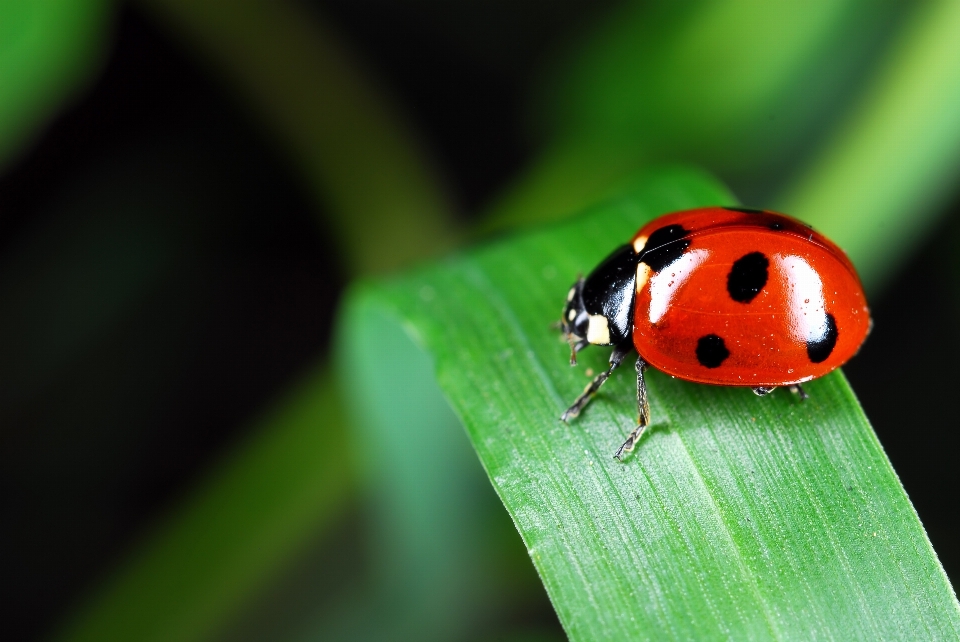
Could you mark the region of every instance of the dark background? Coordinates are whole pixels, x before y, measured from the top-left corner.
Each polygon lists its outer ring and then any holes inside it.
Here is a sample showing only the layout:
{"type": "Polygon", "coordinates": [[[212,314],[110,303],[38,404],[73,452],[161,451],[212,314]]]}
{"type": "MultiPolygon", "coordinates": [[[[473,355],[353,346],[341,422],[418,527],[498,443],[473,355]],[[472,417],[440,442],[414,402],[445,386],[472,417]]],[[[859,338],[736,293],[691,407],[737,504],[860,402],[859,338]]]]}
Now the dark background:
{"type": "MultiPolygon", "coordinates": [[[[203,469],[239,437],[250,419],[311,363],[327,351],[333,315],[344,284],[319,217],[284,157],[263,134],[256,119],[167,34],[134,7],[121,9],[108,62],[93,84],[0,179],[0,354],[8,355],[0,369],[0,551],[0,600],[5,639],[38,639],[89,588],[101,580],[155,518],[184,494],[203,469]],[[31,295],[40,289],[51,294],[46,304],[31,295]]],[[[425,136],[465,218],[487,203],[533,152],[522,118],[528,80],[543,51],[592,12],[583,3],[563,2],[544,24],[524,23],[525,12],[463,13],[457,20],[476,20],[475,32],[502,38],[503,59],[473,57],[469,42],[453,45],[416,10],[344,1],[323,4],[326,13],[396,97],[425,136]]],[[[876,326],[861,354],[845,369],[952,579],[960,573],[956,496],[960,481],[955,463],[954,368],[960,361],[960,279],[957,264],[960,233],[953,214],[873,303],[876,326]]]]}

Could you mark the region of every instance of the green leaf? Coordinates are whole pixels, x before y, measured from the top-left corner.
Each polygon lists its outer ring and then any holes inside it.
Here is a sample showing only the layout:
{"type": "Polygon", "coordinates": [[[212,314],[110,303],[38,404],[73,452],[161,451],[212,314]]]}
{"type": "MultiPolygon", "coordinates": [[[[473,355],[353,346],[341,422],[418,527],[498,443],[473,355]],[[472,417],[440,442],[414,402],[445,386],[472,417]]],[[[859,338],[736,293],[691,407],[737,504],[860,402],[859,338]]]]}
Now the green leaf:
{"type": "MultiPolygon", "coordinates": [[[[956,639],[960,633],[960,606],[907,498],[845,379],[839,371],[809,385],[810,400],[802,403],[784,390],[760,399],[746,389],[700,386],[650,373],[653,426],[630,459],[620,464],[610,456],[635,422],[632,368],[623,368],[576,422],[566,426],[556,418],[608,356],[602,349],[585,352],[578,369],[567,366],[567,348],[550,329],[571,282],[646,221],[669,210],[733,202],[729,192],[710,178],[694,172],[675,169],[652,174],[625,194],[568,223],[476,249],[393,280],[367,284],[352,291],[342,324],[351,345],[375,344],[388,327],[371,325],[373,317],[402,329],[433,358],[440,386],[462,422],[495,488],[510,513],[571,639],[956,639]]],[[[383,368],[392,368],[393,350],[382,351],[383,368]]]]}
{"type": "Polygon", "coordinates": [[[374,307],[343,328],[338,346],[346,392],[354,411],[355,445],[363,454],[366,486],[377,517],[370,536],[372,570],[365,598],[338,604],[325,621],[319,622],[312,639],[333,640],[414,640],[501,639],[503,622],[521,620],[526,602],[544,597],[511,524],[492,492],[456,417],[437,384],[431,360],[410,338],[391,313],[374,307]],[[476,636],[479,625],[487,636],[476,636]],[[373,609],[379,617],[368,617],[373,609]]]}

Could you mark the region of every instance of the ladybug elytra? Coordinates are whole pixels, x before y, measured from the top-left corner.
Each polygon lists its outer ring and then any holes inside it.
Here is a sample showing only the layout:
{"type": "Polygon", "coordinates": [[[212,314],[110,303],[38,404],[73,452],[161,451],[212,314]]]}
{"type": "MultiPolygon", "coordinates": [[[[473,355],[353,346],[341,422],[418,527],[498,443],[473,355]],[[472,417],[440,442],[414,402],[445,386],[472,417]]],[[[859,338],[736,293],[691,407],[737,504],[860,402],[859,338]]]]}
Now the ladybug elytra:
{"type": "Polygon", "coordinates": [[[806,399],[801,384],[833,371],[856,353],[870,331],[871,321],[863,289],[854,267],[840,248],[801,222],[775,212],[731,207],[712,207],[667,214],[643,226],[630,242],[618,248],[585,278],[580,278],[569,291],[560,326],[571,348],[571,365],[576,365],[576,352],[590,345],[613,346],[608,369],[597,375],[561,418],[564,422],[577,415],[630,352],[636,349],[638,424],[614,456],[619,459],[633,448],[651,419],[643,372],[649,366],[683,380],[716,385],[749,387],[760,396],[784,385],[806,399]]]}

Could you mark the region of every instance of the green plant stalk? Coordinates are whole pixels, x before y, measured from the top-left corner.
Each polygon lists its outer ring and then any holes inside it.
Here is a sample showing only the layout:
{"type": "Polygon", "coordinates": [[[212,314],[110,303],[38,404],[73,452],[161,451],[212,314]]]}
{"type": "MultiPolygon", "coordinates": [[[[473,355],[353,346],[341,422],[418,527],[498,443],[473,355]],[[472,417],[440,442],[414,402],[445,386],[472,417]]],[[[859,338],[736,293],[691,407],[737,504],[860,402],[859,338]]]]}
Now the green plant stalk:
{"type": "Polygon", "coordinates": [[[62,641],[207,640],[248,598],[252,588],[261,585],[285,561],[338,513],[353,482],[349,460],[329,456],[346,450],[347,433],[337,391],[325,368],[311,373],[254,426],[250,436],[211,473],[169,519],[162,521],[144,544],[55,638],[62,641]]]}
{"type": "Polygon", "coordinates": [[[833,116],[835,103],[852,93],[860,67],[871,52],[895,3],[858,0],[824,0],[796,5],[749,0],[671,4],[626,4],[615,9],[565,57],[558,57],[546,84],[535,94],[535,126],[551,135],[538,158],[491,207],[484,228],[491,229],[556,219],[586,207],[650,164],[678,160],[699,163],[724,176],[738,176],[743,183],[768,185],[779,181],[786,165],[833,116]]]}
{"type": "Polygon", "coordinates": [[[453,237],[452,208],[429,159],[389,98],[366,75],[341,41],[323,24],[321,15],[289,0],[238,0],[228,3],[209,0],[140,0],[151,13],[171,27],[216,72],[227,79],[296,163],[333,231],[348,274],[364,274],[394,268],[416,258],[437,254],[450,246],[453,237]]]}
{"type": "MultiPolygon", "coordinates": [[[[330,217],[347,273],[376,272],[442,249],[450,239],[449,205],[414,137],[337,41],[294,3],[247,0],[232,3],[144,0],[145,5],[206,58],[212,67],[225,74],[296,161],[330,217]]],[[[320,365],[269,416],[252,428],[253,436],[229,458],[142,544],[114,577],[65,624],[60,640],[202,639],[218,631],[295,556],[301,546],[339,514],[356,482],[339,409],[339,393],[320,365]]]]}
{"type": "MultiPolygon", "coordinates": [[[[589,371],[605,367],[606,351],[585,351],[578,370],[567,366],[567,347],[548,329],[571,282],[649,219],[666,211],[732,202],[729,192],[700,174],[672,170],[651,175],[631,191],[568,223],[479,248],[397,278],[356,288],[348,301],[343,328],[368,328],[350,343],[360,346],[390,329],[368,329],[371,315],[390,318],[433,358],[440,386],[463,422],[488,475],[515,522],[569,636],[572,640],[681,639],[956,639],[960,632],[960,606],[905,494],[841,372],[809,383],[810,400],[801,402],[784,390],[760,399],[746,389],[692,385],[651,371],[649,381],[654,422],[630,460],[619,464],[610,456],[635,422],[634,377],[628,366],[614,377],[577,421],[567,426],[556,419],[588,381],[589,371]]],[[[385,353],[383,368],[397,367],[385,353]]]]}
{"type": "Polygon", "coordinates": [[[539,104],[547,122],[553,123],[557,138],[588,135],[642,146],[659,158],[672,152],[703,159],[707,155],[726,165],[758,166],[797,135],[804,111],[816,111],[824,94],[829,95],[838,81],[837,71],[846,68],[876,16],[883,16],[892,3],[861,0],[817,0],[798,5],[749,0],[703,1],[679,5],[622,5],[589,37],[566,65],[555,90],[539,104]],[[731,149],[741,152],[754,147],[754,154],[734,158],[731,149]],[[863,15],[866,8],[874,10],[868,17],[863,15]],[[772,128],[771,112],[778,115],[772,128]]]}
{"type": "Polygon", "coordinates": [[[955,176],[960,163],[960,45],[955,35],[960,32],[960,5],[949,0],[940,0],[918,6],[895,46],[878,71],[875,81],[825,148],[813,158],[809,166],[777,200],[777,208],[800,217],[824,231],[848,252],[871,291],[880,285],[913,250],[936,221],[945,197],[955,193],[955,176]]]}
{"type": "Polygon", "coordinates": [[[536,162],[524,170],[521,176],[496,199],[474,231],[478,236],[523,225],[542,224],[568,216],[614,193],[642,172],[649,159],[642,148],[586,138],[559,142],[542,151],[536,162]]]}

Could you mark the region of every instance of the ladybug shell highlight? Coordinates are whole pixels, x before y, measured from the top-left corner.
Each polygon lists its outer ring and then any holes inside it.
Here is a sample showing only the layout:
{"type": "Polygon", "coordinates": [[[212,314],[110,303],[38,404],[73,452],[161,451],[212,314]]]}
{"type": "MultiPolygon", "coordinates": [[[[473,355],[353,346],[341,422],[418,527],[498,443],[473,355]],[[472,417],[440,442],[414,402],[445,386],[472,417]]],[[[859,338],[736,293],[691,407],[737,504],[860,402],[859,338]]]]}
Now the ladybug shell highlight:
{"type": "Polygon", "coordinates": [[[833,243],[804,224],[781,214],[756,210],[714,207],[669,214],[646,224],[619,253],[632,254],[636,269],[632,340],[637,351],[652,367],[679,378],[707,384],[760,387],[796,384],[820,377],[840,366],[856,353],[870,330],[870,315],[860,280],[846,255],[833,243]]]}

